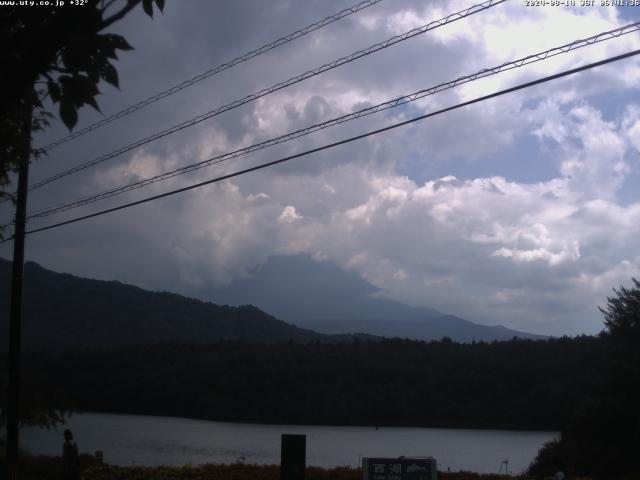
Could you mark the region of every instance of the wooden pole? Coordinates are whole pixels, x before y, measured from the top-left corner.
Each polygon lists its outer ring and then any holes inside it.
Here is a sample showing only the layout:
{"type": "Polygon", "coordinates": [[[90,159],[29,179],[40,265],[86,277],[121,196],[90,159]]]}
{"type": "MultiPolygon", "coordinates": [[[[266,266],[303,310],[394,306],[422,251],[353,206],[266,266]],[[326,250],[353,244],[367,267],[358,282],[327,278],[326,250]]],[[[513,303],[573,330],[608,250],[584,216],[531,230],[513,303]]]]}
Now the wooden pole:
{"type": "Polygon", "coordinates": [[[31,135],[32,107],[31,102],[25,98],[23,124],[21,133],[23,137],[23,149],[19,161],[18,184],[16,199],[15,226],[14,234],[10,314],[9,350],[9,374],[7,412],[7,436],[6,455],[9,480],[18,480],[20,404],[21,329],[22,317],[22,292],[24,259],[25,225],[28,183],[28,175],[31,146],[31,135]]]}

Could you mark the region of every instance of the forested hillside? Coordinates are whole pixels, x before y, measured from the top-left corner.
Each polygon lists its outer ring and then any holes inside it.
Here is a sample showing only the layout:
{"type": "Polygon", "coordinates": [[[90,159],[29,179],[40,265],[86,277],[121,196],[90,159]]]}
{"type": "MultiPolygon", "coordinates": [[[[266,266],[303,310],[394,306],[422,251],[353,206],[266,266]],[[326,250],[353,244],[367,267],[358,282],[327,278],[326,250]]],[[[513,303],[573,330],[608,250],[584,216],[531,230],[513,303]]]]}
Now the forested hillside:
{"type": "Polygon", "coordinates": [[[180,416],[233,421],[290,423],[549,429],[560,429],[580,399],[588,397],[600,380],[597,373],[601,358],[600,342],[591,337],[542,341],[516,341],[495,343],[457,344],[447,341],[428,343],[394,340],[345,344],[299,344],[257,345],[226,343],[203,346],[166,345],[58,354],[32,354],[25,358],[25,378],[32,398],[45,395],[63,409],[180,416]]]}
{"type": "MultiPolygon", "coordinates": [[[[111,347],[151,344],[166,342],[203,343],[225,340],[255,342],[266,342],[328,340],[327,336],[287,324],[250,305],[235,307],[217,305],[166,292],[153,292],[118,282],[93,280],[49,271],[32,262],[26,262],[25,266],[23,344],[26,350],[62,350],[78,348],[111,347]]],[[[11,262],[0,260],[0,337],[8,339],[8,318],[11,262]]],[[[0,350],[5,350],[8,345],[4,341],[0,346],[0,350]]]]}

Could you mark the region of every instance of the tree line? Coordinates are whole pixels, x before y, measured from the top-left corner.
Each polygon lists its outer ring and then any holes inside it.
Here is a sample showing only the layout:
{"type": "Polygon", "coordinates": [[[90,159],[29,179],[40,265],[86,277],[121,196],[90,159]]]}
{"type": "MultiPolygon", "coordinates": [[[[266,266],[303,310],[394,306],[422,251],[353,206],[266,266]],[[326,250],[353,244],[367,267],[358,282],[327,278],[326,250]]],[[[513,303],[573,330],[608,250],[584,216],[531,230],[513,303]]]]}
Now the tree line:
{"type": "Polygon", "coordinates": [[[603,353],[602,342],[592,336],[535,341],[515,340],[508,342],[459,344],[446,340],[427,343],[407,340],[357,341],[349,344],[287,343],[272,345],[222,342],[208,345],[167,344],[116,349],[29,354],[25,359],[25,396],[34,399],[44,399],[63,410],[94,411],[181,416],[215,420],[276,423],[363,425],[390,425],[481,428],[558,429],[568,422],[575,405],[598,390],[603,353]]]}

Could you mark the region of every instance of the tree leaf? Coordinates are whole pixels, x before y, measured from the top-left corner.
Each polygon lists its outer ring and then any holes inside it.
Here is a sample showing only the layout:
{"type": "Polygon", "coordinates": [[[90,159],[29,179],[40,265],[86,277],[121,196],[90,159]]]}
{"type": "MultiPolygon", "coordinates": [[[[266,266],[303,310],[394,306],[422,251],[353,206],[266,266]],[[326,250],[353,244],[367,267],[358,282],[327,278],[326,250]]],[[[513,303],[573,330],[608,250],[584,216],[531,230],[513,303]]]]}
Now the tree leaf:
{"type": "Polygon", "coordinates": [[[165,0],[155,0],[155,2],[158,8],[162,13],[164,8],[165,2],[165,0]]]}
{"type": "Polygon", "coordinates": [[[71,131],[76,124],[78,119],[78,116],[76,108],[71,100],[71,99],[63,97],[60,103],[60,116],[63,122],[67,127],[71,131]]]}
{"type": "Polygon", "coordinates": [[[54,81],[50,80],[47,83],[48,91],[51,98],[54,103],[58,103],[59,102],[61,98],[61,94],[59,86],[54,81]]]}
{"type": "Polygon", "coordinates": [[[105,63],[100,69],[100,75],[103,80],[119,89],[119,79],[118,74],[116,69],[113,65],[109,63],[105,63]]]}
{"type": "Polygon", "coordinates": [[[102,113],[94,97],[91,97],[86,100],[86,103],[99,112],[102,113]]]}
{"type": "Polygon", "coordinates": [[[148,15],[148,16],[153,17],[153,0],[142,0],[142,4],[144,12],[148,15]]]}
{"type": "Polygon", "coordinates": [[[90,90],[89,82],[87,77],[78,75],[75,75],[67,79],[61,77],[61,82],[63,89],[63,98],[70,100],[77,109],[87,102],[88,98],[92,97],[90,90]]]}
{"type": "Polygon", "coordinates": [[[103,34],[101,35],[97,35],[97,40],[98,50],[102,56],[113,59],[117,59],[116,48],[111,39],[111,35],[107,34],[103,34]]]}
{"type": "Polygon", "coordinates": [[[129,44],[125,38],[120,35],[114,34],[106,34],[107,40],[111,45],[117,49],[122,50],[133,50],[133,47],[129,44]]]}
{"type": "Polygon", "coordinates": [[[87,75],[90,81],[94,84],[95,84],[99,83],[100,79],[100,72],[102,67],[92,66],[91,70],[87,70],[87,75]]]}

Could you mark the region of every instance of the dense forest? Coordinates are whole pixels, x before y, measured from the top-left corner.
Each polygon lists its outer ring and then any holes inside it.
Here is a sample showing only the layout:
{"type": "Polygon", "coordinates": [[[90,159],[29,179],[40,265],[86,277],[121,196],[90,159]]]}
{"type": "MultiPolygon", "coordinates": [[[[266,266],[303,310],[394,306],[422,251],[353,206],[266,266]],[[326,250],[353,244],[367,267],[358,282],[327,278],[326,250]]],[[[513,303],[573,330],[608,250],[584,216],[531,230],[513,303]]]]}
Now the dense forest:
{"type": "Polygon", "coordinates": [[[428,343],[394,340],[345,344],[291,343],[268,345],[222,343],[205,346],[170,344],[112,350],[30,354],[25,357],[24,378],[31,398],[45,398],[64,409],[181,416],[220,420],[256,422],[542,429],[559,429],[568,421],[574,405],[594,392],[600,382],[598,365],[602,362],[600,343],[593,337],[539,341],[514,340],[509,342],[458,344],[447,340],[428,343]]]}

